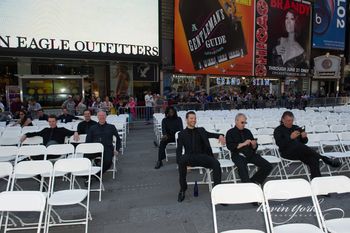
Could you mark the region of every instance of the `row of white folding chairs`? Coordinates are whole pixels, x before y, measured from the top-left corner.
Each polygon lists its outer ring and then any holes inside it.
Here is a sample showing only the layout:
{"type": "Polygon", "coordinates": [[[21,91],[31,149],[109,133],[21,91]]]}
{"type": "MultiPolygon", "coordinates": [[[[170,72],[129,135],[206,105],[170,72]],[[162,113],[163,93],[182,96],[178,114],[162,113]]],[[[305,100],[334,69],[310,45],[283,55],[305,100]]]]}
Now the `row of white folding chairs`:
{"type": "MultiPolygon", "coordinates": [[[[93,166],[92,170],[94,175],[99,181],[99,188],[92,191],[99,191],[99,201],[101,201],[103,188],[103,178],[102,174],[103,162],[103,156],[104,148],[101,143],[81,143],[76,148],[71,144],[61,144],[51,145],[47,147],[41,145],[19,146],[21,147],[11,146],[0,146],[0,161],[14,161],[15,164],[27,158],[31,158],[39,156],[43,156],[40,159],[46,160],[48,155],[61,156],[58,158],[69,158],[73,157],[77,158],[81,157],[85,154],[92,154],[101,153],[101,162],[99,166],[93,166]]],[[[112,161],[114,162],[112,171],[113,173],[113,178],[116,171],[115,166],[116,161],[112,161]]]]}
{"type": "MultiPolygon", "coordinates": [[[[266,182],[263,189],[256,184],[251,183],[229,184],[221,184],[214,187],[211,193],[212,207],[214,227],[214,232],[218,233],[217,210],[215,205],[222,204],[231,204],[262,203],[258,208],[261,211],[256,211],[257,214],[262,211],[265,225],[264,230],[250,229],[230,230],[224,232],[233,232],[278,233],[287,233],[291,232],[306,233],[325,233],[329,232],[336,233],[344,233],[348,232],[349,218],[342,218],[326,219],[319,204],[320,196],[335,193],[339,194],[350,193],[350,179],[345,176],[334,176],[332,177],[324,177],[314,178],[310,183],[302,179],[274,180],[266,182]],[[314,215],[310,215],[311,221],[305,219],[300,223],[291,223],[277,224],[274,222],[272,213],[273,209],[274,201],[286,200],[285,201],[300,199],[298,198],[307,198],[312,208],[314,215]],[[316,224],[310,224],[316,220],[316,224]]],[[[247,223],[255,221],[256,217],[252,216],[251,219],[246,219],[247,223]]],[[[338,210],[341,206],[332,206],[338,210]]]]}
{"type": "Polygon", "coordinates": [[[90,185],[92,170],[91,161],[85,158],[71,158],[57,160],[53,166],[51,162],[46,160],[28,161],[24,161],[17,163],[13,170],[11,162],[0,162],[0,178],[8,178],[6,190],[0,193],[0,207],[1,215],[0,228],[5,217],[4,231],[18,229],[25,230],[36,228],[38,233],[44,228],[44,232],[48,232],[50,226],[69,225],[84,224],[86,233],[88,229],[90,194],[90,185]],[[58,223],[53,220],[53,216],[51,216],[52,208],[59,206],[71,206],[77,204],[85,207],[85,217],[82,219],[63,220],[58,216],[58,223]],[[41,212],[37,226],[35,227],[27,223],[23,226],[16,228],[8,229],[9,216],[9,212],[41,212]],[[41,178],[39,191],[15,191],[16,183],[17,179],[23,179],[34,178],[39,175],[41,178]],[[67,174],[71,174],[69,188],[62,190],[55,190],[56,177],[66,176],[67,174]],[[82,189],[81,187],[75,188],[75,177],[82,174],[88,178],[88,182],[87,189],[82,189]],[[44,210],[46,213],[44,224],[42,224],[44,210]],[[49,179],[48,182],[43,179],[45,178],[49,179]]]}

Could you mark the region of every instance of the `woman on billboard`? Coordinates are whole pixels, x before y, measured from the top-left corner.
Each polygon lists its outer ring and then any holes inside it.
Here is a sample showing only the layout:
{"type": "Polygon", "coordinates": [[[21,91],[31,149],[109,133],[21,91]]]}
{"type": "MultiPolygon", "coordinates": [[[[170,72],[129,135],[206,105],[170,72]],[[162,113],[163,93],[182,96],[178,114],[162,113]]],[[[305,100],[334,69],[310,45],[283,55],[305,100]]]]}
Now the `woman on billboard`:
{"type": "Polygon", "coordinates": [[[282,37],[278,39],[279,43],[278,45],[274,47],[273,52],[274,57],[273,62],[275,66],[298,67],[302,67],[306,66],[305,62],[306,60],[306,56],[304,48],[300,45],[296,39],[300,34],[300,24],[298,21],[298,15],[292,8],[286,11],[284,23],[285,27],[285,31],[287,32],[288,37],[282,37]]]}

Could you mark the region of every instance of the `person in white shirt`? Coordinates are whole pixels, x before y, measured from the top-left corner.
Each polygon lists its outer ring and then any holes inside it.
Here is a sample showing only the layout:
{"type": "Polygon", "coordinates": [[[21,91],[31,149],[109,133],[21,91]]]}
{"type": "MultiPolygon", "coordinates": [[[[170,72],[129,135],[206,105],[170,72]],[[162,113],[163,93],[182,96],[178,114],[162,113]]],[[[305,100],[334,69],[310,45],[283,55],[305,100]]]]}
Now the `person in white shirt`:
{"type": "Polygon", "coordinates": [[[146,115],[146,124],[151,124],[150,120],[151,118],[152,113],[152,109],[154,104],[153,96],[152,96],[150,91],[148,91],[148,92],[145,96],[146,115]]]}

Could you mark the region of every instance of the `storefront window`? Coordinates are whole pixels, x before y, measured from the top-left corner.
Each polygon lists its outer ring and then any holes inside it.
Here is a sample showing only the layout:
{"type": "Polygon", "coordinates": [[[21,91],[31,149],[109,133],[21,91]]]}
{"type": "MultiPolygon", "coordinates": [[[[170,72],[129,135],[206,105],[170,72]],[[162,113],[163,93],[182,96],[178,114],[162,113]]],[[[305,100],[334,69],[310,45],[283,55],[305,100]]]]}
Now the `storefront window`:
{"type": "Polygon", "coordinates": [[[81,95],[82,91],[82,83],[81,79],[66,79],[62,80],[58,79],[41,79],[43,80],[35,79],[22,79],[23,95],[24,100],[29,100],[27,99],[33,98],[37,100],[40,104],[44,106],[55,107],[60,106],[67,97],[69,95],[81,95]]]}

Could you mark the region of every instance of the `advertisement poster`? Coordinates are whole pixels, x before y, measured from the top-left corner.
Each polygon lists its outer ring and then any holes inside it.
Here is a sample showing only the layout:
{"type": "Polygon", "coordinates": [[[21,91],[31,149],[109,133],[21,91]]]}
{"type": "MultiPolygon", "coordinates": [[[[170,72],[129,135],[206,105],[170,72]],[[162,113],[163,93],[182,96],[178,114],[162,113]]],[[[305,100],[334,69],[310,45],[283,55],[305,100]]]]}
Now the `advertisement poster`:
{"type": "Polygon", "coordinates": [[[309,71],[311,43],[310,31],[311,29],[311,4],[305,1],[281,0],[256,0],[256,27],[255,38],[256,42],[255,65],[255,76],[281,76],[304,77],[308,75],[309,71]]]}
{"type": "Polygon", "coordinates": [[[329,49],[340,50],[344,50],[345,46],[346,19],[346,0],[340,0],[336,1],[332,0],[316,0],[314,4],[313,27],[313,47],[316,48],[329,49]]]}
{"type": "Polygon", "coordinates": [[[239,75],[252,75],[253,67],[254,21],[254,1],[250,0],[175,0],[175,23],[174,27],[175,35],[175,65],[176,71],[180,73],[197,74],[216,74],[239,75]]]}

